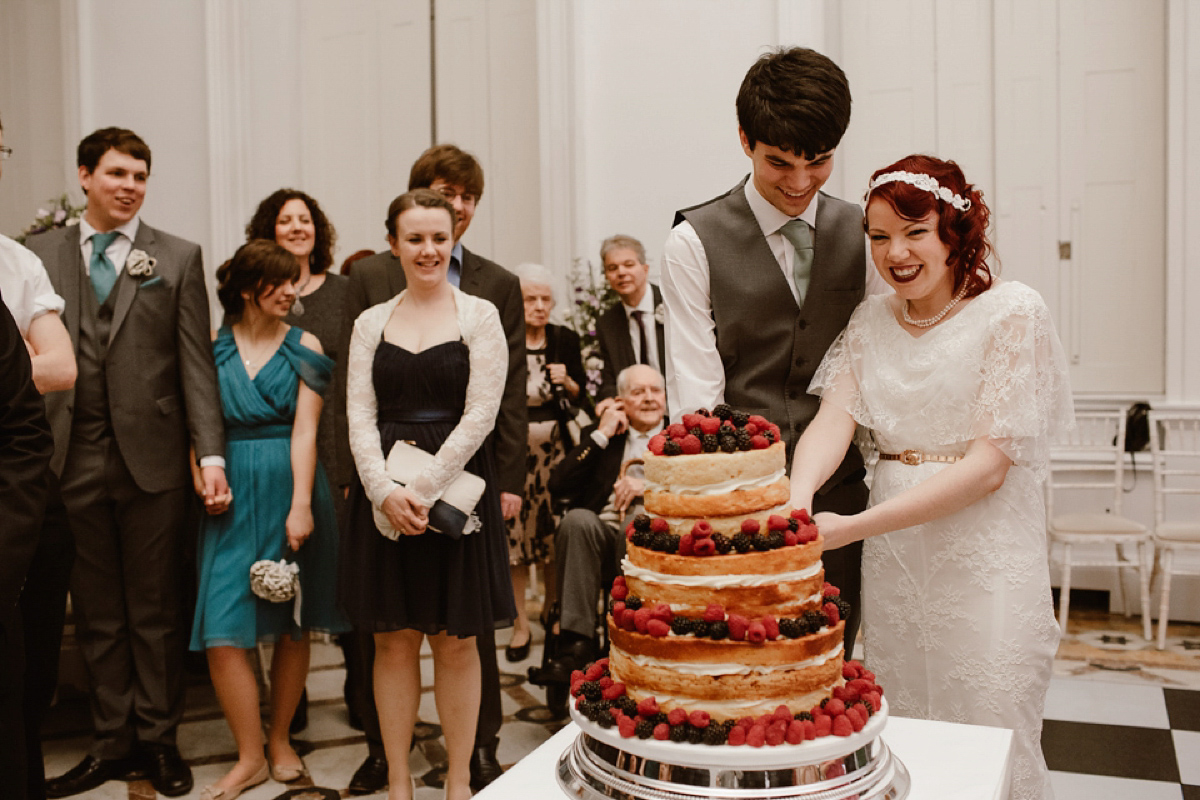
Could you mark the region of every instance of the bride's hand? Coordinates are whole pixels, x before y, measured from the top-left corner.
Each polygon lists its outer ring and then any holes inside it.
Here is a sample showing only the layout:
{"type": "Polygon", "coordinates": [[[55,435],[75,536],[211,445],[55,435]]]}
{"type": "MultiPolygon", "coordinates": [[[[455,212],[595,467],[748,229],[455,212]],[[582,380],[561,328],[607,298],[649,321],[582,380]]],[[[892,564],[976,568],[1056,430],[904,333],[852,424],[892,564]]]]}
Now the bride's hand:
{"type": "Polygon", "coordinates": [[[404,535],[417,535],[425,532],[428,522],[427,511],[407,488],[399,485],[384,501],[381,509],[395,530],[404,535]]]}
{"type": "Polygon", "coordinates": [[[814,515],[813,520],[824,539],[824,549],[830,550],[839,548],[857,541],[862,537],[855,535],[855,516],[845,516],[830,512],[822,512],[814,515]]]}

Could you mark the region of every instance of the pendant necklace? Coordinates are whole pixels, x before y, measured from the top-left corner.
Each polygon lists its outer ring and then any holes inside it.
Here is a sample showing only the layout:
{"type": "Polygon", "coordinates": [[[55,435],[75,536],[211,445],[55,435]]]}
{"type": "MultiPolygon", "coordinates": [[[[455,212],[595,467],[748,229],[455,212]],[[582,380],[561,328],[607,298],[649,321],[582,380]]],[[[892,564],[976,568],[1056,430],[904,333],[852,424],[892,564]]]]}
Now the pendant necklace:
{"type": "Polygon", "coordinates": [[[920,328],[928,328],[934,326],[944,318],[965,296],[968,286],[969,281],[964,281],[961,288],[944,308],[932,317],[917,320],[912,318],[909,314],[909,309],[910,301],[906,300],[902,310],[902,315],[905,322],[910,325],[920,328]]]}
{"type": "Polygon", "coordinates": [[[290,312],[296,316],[302,316],[305,311],[303,303],[300,295],[312,279],[312,273],[302,283],[297,286],[296,298],[290,312]]]}

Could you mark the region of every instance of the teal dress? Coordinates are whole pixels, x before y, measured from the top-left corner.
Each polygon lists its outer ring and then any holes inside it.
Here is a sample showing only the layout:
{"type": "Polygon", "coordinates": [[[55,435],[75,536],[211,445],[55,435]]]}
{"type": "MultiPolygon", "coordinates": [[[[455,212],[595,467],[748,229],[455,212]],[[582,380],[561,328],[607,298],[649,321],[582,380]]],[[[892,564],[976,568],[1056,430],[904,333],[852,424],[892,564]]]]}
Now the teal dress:
{"type": "Polygon", "coordinates": [[[309,630],[340,633],[350,628],[336,607],[338,531],[332,498],[323,468],[317,462],[312,497],[314,532],[297,553],[287,547],[285,522],[291,507],[293,481],[290,448],[300,380],[319,394],[324,392],[332,376],[332,360],[301,345],[302,329],[291,327],[278,350],[252,380],[243,365],[230,328],[222,327],[213,345],[226,429],[226,470],[233,497],[229,512],[202,519],[198,558],[199,590],[190,646],[195,651],[217,646],[252,648],[257,642],[309,630]],[[285,557],[299,566],[301,625],[295,624],[293,602],[274,603],[258,598],[250,591],[250,565],[261,559],[277,561],[285,557]]]}

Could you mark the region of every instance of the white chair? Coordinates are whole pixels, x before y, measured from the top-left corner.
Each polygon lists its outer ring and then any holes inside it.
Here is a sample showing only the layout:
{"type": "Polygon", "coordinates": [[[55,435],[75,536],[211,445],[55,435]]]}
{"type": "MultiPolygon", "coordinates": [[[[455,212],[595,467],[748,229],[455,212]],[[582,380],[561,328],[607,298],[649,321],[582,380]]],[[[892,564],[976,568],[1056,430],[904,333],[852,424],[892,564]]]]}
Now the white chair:
{"type": "Polygon", "coordinates": [[[1200,411],[1180,412],[1151,411],[1149,415],[1154,487],[1155,521],[1153,536],[1156,547],[1154,573],[1161,576],[1157,647],[1164,650],[1168,615],[1171,575],[1200,575],[1200,570],[1177,567],[1174,558],[1175,554],[1187,551],[1200,555],[1200,411]],[[1167,497],[1176,497],[1173,514],[1168,514],[1167,497]]]}
{"type": "Polygon", "coordinates": [[[1122,515],[1126,408],[1110,409],[1076,409],[1076,428],[1053,444],[1046,493],[1048,543],[1052,554],[1056,543],[1062,546],[1059,623],[1064,635],[1067,631],[1072,567],[1116,567],[1124,615],[1131,616],[1125,586],[1125,570],[1136,569],[1139,581],[1144,635],[1148,642],[1152,638],[1149,603],[1149,588],[1153,549],[1152,533],[1143,525],[1122,515]],[[1063,513],[1055,503],[1066,492],[1089,495],[1092,511],[1063,513]],[[1113,549],[1102,553],[1074,549],[1078,546],[1103,545],[1113,549]]]}

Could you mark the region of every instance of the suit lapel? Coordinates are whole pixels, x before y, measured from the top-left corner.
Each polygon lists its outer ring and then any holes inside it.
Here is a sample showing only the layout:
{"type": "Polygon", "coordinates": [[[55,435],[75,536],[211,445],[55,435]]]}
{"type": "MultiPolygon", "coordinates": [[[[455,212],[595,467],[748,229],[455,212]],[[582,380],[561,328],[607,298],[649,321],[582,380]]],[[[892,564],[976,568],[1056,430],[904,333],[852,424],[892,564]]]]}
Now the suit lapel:
{"type": "Polygon", "coordinates": [[[632,339],[629,327],[629,320],[622,302],[618,301],[613,307],[613,312],[609,321],[612,339],[618,343],[619,352],[618,357],[618,363],[628,366],[637,363],[637,358],[633,348],[632,339]]]}
{"type": "MultiPolygon", "coordinates": [[[[126,317],[132,304],[138,289],[139,281],[128,275],[127,270],[123,268],[115,287],[117,294],[114,304],[113,319],[109,339],[110,346],[116,339],[122,324],[126,317]]],[[[143,250],[152,257],[154,256],[154,230],[143,222],[138,227],[138,232],[131,250],[143,250]]]]}
{"type": "Polygon", "coordinates": [[[659,361],[662,366],[662,374],[666,374],[665,327],[664,322],[658,320],[658,311],[663,302],[661,291],[657,285],[651,284],[653,299],[657,347],[659,361]]]}
{"type": "Polygon", "coordinates": [[[481,277],[476,256],[464,247],[460,275],[460,289],[465,293],[475,296],[481,296],[481,277]]]}

